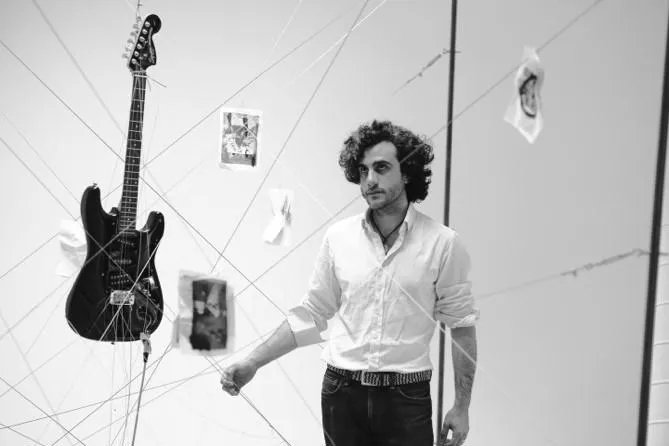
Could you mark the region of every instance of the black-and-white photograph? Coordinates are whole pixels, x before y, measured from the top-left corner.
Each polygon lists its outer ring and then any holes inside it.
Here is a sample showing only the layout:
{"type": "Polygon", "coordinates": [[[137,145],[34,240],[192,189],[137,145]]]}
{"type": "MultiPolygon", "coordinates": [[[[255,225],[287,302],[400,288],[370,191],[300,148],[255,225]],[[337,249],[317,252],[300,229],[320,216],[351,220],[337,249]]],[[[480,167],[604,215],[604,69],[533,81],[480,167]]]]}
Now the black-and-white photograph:
{"type": "Polygon", "coordinates": [[[214,350],[226,348],[228,332],[226,290],[226,282],[222,280],[208,278],[210,279],[196,279],[192,281],[193,305],[192,328],[189,340],[193,349],[198,350],[214,350]]]}
{"type": "Polygon", "coordinates": [[[221,166],[230,167],[240,167],[253,168],[257,167],[259,155],[260,143],[261,120],[262,112],[255,110],[250,110],[230,108],[222,108],[220,115],[221,122],[219,152],[219,162],[221,166]]]}

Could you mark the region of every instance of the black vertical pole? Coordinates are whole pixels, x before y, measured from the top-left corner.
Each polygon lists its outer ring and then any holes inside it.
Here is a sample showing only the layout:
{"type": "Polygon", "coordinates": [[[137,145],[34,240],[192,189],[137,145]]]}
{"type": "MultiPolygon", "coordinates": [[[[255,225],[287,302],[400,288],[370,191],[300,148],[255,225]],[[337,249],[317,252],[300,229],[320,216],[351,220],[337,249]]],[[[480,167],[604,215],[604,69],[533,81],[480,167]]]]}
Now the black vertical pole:
{"type": "MultiPolygon", "coordinates": [[[[452,145],[453,107],[454,97],[454,83],[455,67],[457,16],[457,0],[452,0],[451,17],[449,63],[448,107],[447,114],[446,143],[446,161],[445,194],[444,223],[448,227],[450,216],[450,195],[451,173],[452,145]]],[[[446,328],[445,324],[440,323],[439,340],[439,370],[437,416],[436,430],[435,439],[439,438],[439,435],[443,421],[443,400],[444,378],[445,346],[446,337],[445,332],[446,328]]]]}
{"type": "Polygon", "coordinates": [[[644,334],[639,416],[637,442],[637,446],[646,446],[647,438],[649,402],[655,313],[660,242],[662,226],[663,201],[666,161],[668,122],[669,118],[669,22],[668,20],[665,48],[665,57],[660,118],[659,141],[656,169],[650,252],[648,290],[645,319],[645,330],[644,334]]]}

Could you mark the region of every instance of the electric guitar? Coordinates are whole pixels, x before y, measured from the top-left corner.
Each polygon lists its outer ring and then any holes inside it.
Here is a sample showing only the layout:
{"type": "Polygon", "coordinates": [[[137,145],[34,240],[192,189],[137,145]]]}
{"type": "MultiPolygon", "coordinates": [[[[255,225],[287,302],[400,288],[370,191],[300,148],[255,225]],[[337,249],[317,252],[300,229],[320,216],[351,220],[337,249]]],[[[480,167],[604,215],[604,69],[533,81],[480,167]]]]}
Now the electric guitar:
{"type": "Polygon", "coordinates": [[[136,37],[134,47],[128,57],[128,67],[132,73],[133,81],[122,194],[120,204],[108,213],[102,208],[99,189],[95,183],[84,191],[81,202],[81,214],[87,242],[87,257],[68,296],[66,306],[66,318],[71,328],[82,337],[93,340],[110,342],[139,340],[142,334],[149,335],[157,329],[162,319],[164,304],[161,289],[154,262],[156,252],[164,231],[164,216],[158,212],[151,212],[144,227],[136,230],[136,221],[146,80],[146,69],[156,63],[156,55],[152,37],[160,30],[161,21],[157,15],[148,15],[141,26],[136,25],[136,37]]]}

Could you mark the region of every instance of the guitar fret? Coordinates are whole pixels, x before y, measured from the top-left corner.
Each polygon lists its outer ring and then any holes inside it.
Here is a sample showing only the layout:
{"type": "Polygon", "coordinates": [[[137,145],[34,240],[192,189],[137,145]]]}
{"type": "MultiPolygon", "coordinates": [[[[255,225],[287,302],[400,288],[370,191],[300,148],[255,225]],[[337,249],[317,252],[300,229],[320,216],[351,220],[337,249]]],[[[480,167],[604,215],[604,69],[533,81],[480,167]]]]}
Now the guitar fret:
{"type": "Polygon", "coordinates": [[[142,133],[145,97],[145,93],[146,77],[144,72],[134,72],[134,81],[128,127],[123,190],[120,203],[121,213],[120,211],[121,223],[124,226],[129,226],[134,228],[138,196],[139,173],[141,156],[142,133]]]}

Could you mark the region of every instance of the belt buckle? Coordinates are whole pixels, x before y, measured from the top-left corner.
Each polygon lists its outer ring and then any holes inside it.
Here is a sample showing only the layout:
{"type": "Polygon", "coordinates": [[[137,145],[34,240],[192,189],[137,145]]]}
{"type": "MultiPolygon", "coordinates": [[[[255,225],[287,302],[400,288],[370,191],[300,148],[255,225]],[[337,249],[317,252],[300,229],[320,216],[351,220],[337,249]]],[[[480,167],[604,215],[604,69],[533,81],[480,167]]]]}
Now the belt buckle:
{"type": "Polygon", "coordinates": [[[373,386],[375,382],[368,380],[366,380],[366,377],[369,377],[371,380],[373,376],[371,373],[372,372],[364,371],[365,370],[361,371],[360,381],[362,385],[367,386],[373,386]]]}

